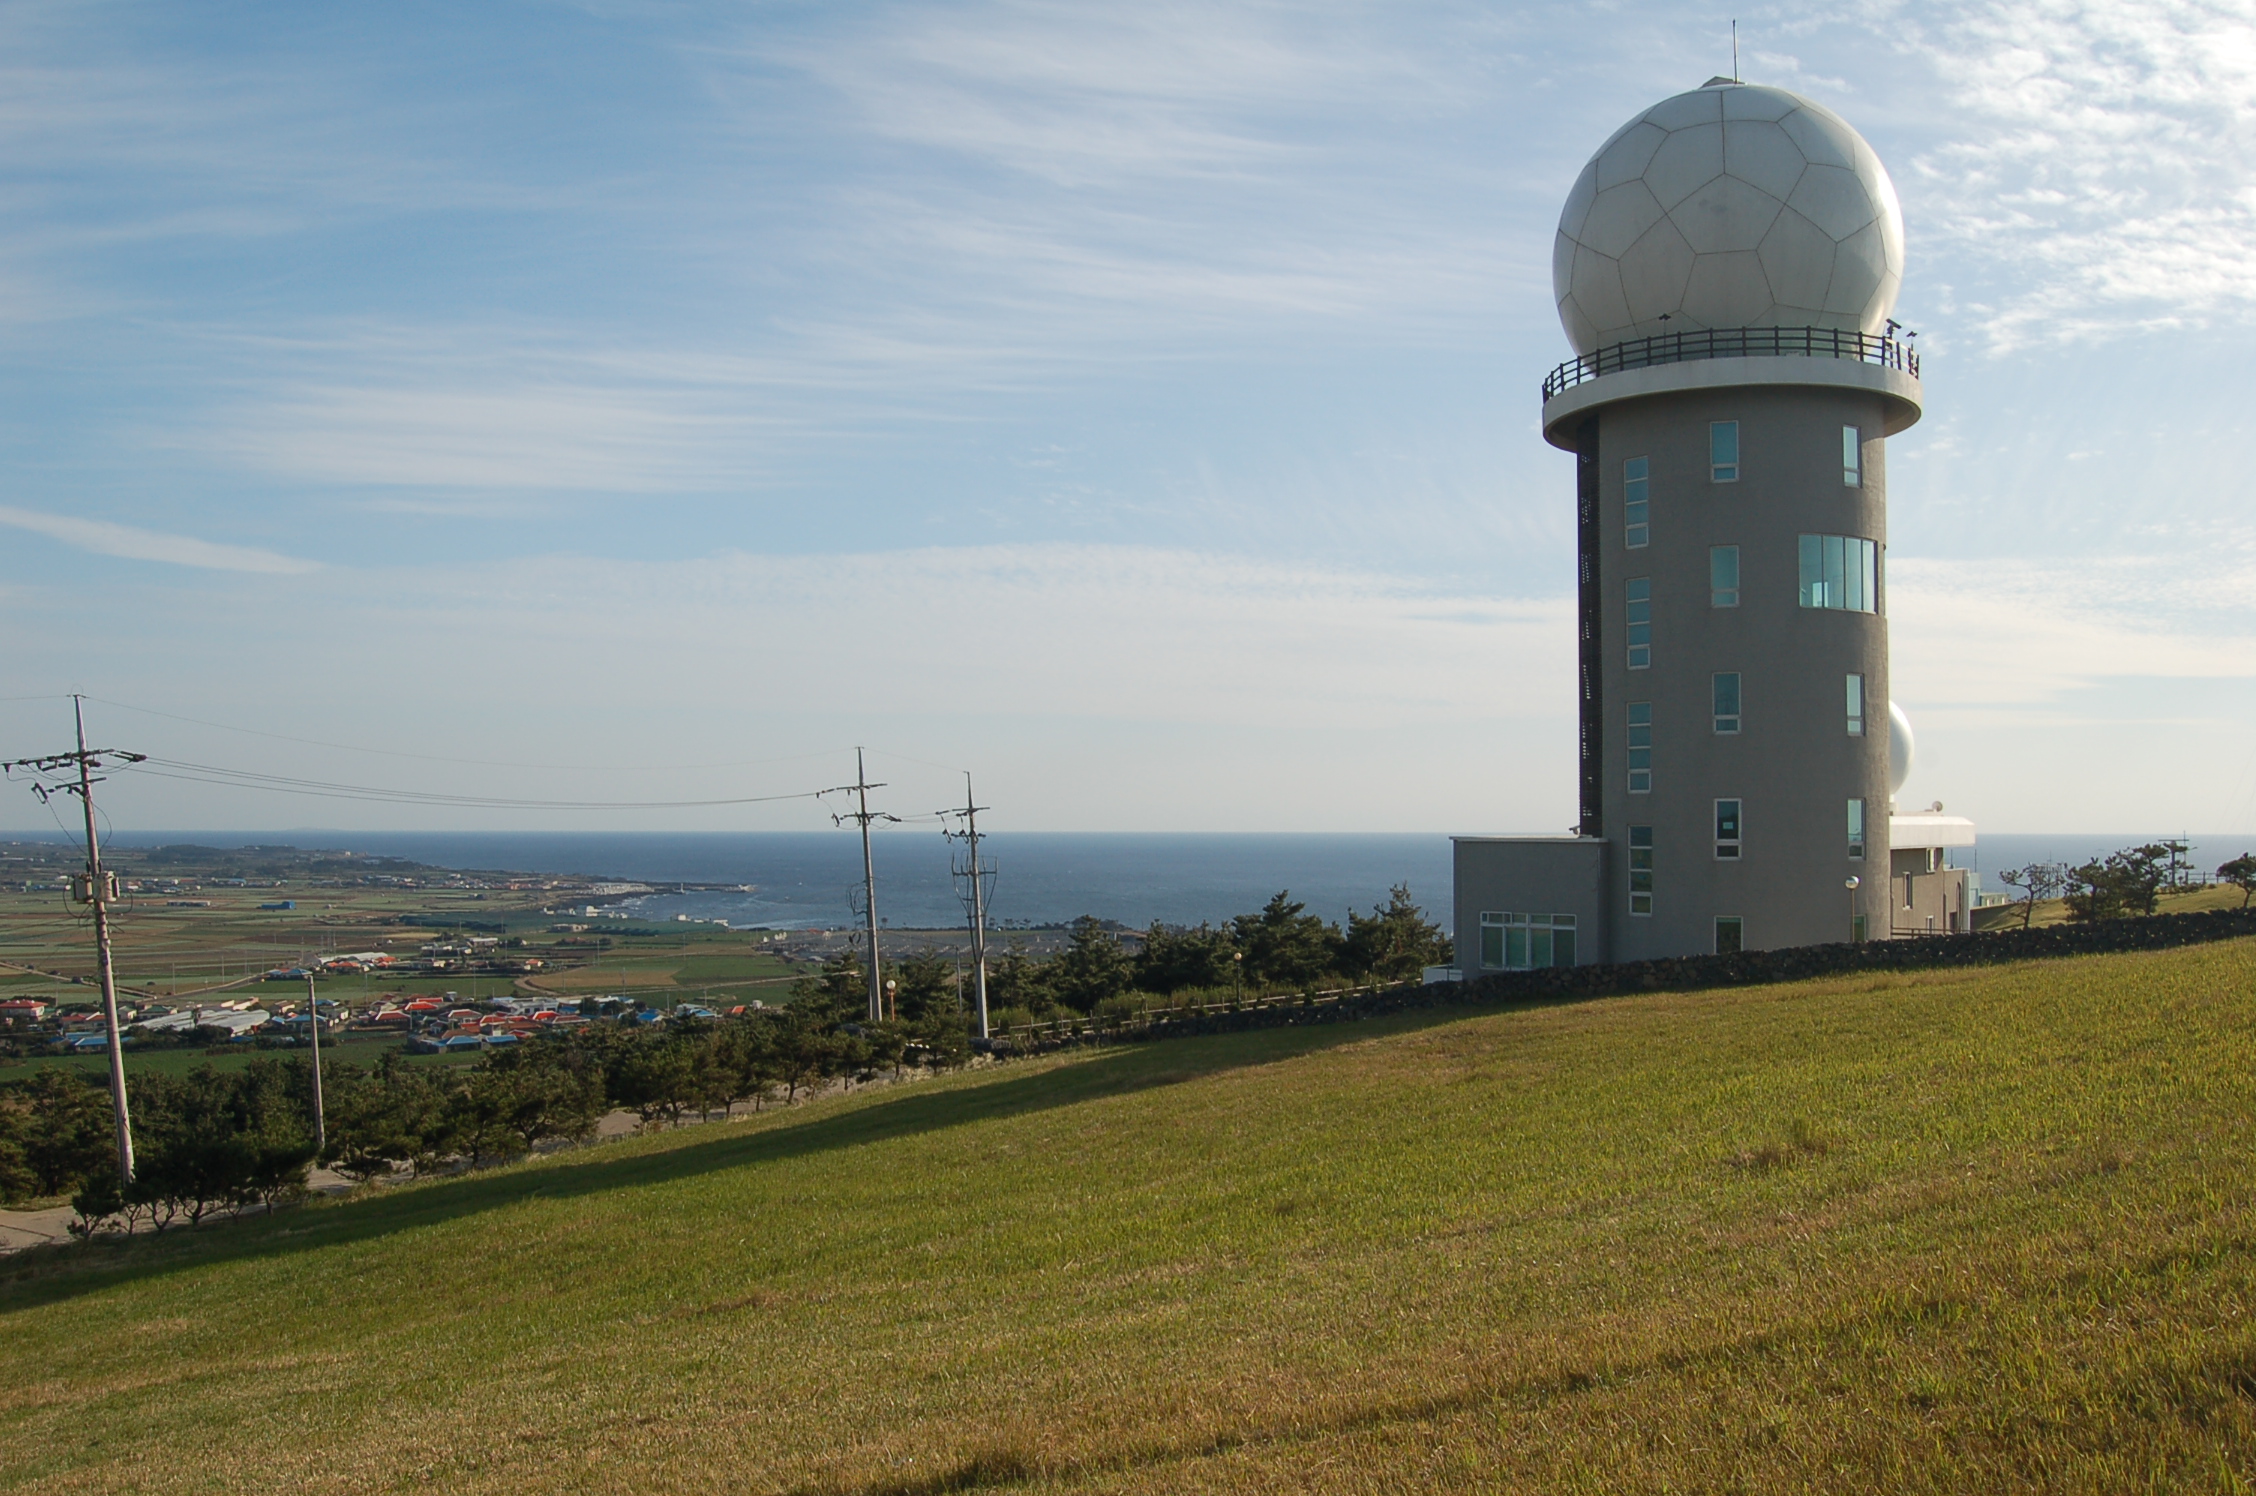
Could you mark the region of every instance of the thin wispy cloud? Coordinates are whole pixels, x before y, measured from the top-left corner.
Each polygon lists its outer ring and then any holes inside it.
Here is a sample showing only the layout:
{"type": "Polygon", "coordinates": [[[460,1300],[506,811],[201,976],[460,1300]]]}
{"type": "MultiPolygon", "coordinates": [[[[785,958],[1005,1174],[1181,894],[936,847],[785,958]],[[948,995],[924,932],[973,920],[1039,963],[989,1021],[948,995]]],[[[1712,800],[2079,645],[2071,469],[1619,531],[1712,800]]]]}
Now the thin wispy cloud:
{"type": "Polygon", "coordinates": [[[1102,10],[1077,5],[1005,0],[968,6],[895,8],[857,49],[798,50],[797,63],[838,90],[874,132],[1071,188],[1118,181],[1204,177],[1240,182],[1273,176],[1280,162],[1322,154],[1306,132],[1277,129],[1283,117],[1311,118],[1458,90],[1459,82],[1428,38],[1413,39],[1376,8],[1354,5],[1285,8],[1178,5],[1102,10]]]}
{"type": "Polygon", "coordinates": [[[2256,321],[2256,5],[2239,0],[2129,0],[2096,6],[2067,0],[1994,0],[1963,7],[1888,6],[1885,21],[1943,84],[1936,101],[1945,118],[1963,122],[1958,136],[1921,154],[1901,173],[1923,237],[1968,260],[1968,296],[1992,351],[2087,340],[2126,332],[2256,321]]]}
{"type": "Polygon", "coordinates": [[[818,41],[743,38],[740,69],[717,64],[713,86],[725,97],[752,97],[775,67],[794,70],[816,85],[843,133],[884,148],[867,174],[826,202],[849,259],[869,263],[882,293],[870,313],[896,310],[893,281],[1008,323],[1067,360],[1076,346],[1212,348],[1214,338],[1285,324],[1440,329],[1461,338],[1467,313],[1507,294],[1521,259],[1542,271],[1546,253],[1512,256],[1492,203],[1515,186],[1512,161],[1420,148],[1421,131],[1472,129],[1487,105],[1479,66],[1450,49],[1468,30],[1505,28],[1452,9],[1426,12],[1424,28],[1404,28],[1374,7],[1187,7],[1115,12],[1063,4],[977,3],[889,10],[882,23],[818,41]]]}
{"type": "Polygon", "coordinates": [[[2102,683],[2129,678],[2215,681],[2256,677],[2256,568],[2247,557],[2229,557],[2197,567],[2155,558],[2061,561],[1974,561],[1916,558],[1892,562],[1889,581],[1890,639],[1898,695],[1955,709],[2008,714],[2034,707],[2052,708],[2102,683]],[[2186,617],[2189,601],[2202,609],[2198,620],[2186,617]]]}
{"type": "Polygon", "coordinates": [[[0,506],[0,525],[38,534],[66,545],[97,554],[209,570],[282,575],[305,573],[319,569],[318,564],[266,550],[225,544],[104,521],[97,521],[0,506]]]}

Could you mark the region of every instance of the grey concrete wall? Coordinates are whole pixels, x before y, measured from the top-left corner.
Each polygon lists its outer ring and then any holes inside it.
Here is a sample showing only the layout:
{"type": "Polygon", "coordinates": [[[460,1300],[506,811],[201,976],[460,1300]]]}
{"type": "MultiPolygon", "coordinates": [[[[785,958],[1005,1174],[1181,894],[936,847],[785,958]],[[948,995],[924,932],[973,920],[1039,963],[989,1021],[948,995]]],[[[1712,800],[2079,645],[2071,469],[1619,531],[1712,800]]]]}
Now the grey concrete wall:
{"type": "Polygon", "coordinates": [[[1679,391],[1603,405],[1600,414],[1605,741],[1604,835],[1611,848],[1606,899],[1615,961],[1709,952],[1717,916],[1740,916],[1748,950],[1847,940],[1858,912],[1873,939],[1888,933],[1886,480],[1883,396],[1857,389],[1771,385],[1679,391]],[[1881,544],[1880,610],[1871,615],[1798,606],[1798,537],[1805,533],[1858,536],[1881,544]],[[1653,643],[1650,669],[1626,668],[1624,582],[1640,575],[1653,581],[1653,643]],[[1640,455],[1650,460],[1651,544],[1635,552],[1624,547],[1623,462],[1640,455]],[[1636,823],[1655,828],[1655,914],[1628,914],[1627,828],[1636,823]],[[1653,792],[1634,796],[1627,789],[1626,703],[1653,703],[1653,792]],[[1723,670],[1742,674],[1743,722],[1736,737],[1712,731],[1711,676],[1723,670]],[[1740,547],[1740,606],[1710,607],[1709,547],[1740,547]],[[1709,481],[1709,422],[1740,422],[1740,480],[1709,481]],[[1713,804],[1720,797],[1744,801],[1744,847],[1736,863],[1714,857],[1713,804]],[[1866,800],[1868,853],[1861,863],[1847,857],[1846,802],[1857,795],[1866,800]],[[1840,429],[1852,423],[1864,431],[1861,487],[1843,485],[1840,429]],[[1846,735],[1843,681],[1852,672],[1865,675],[1865,736],[1846,735]]]}
{"type": "Polygon", "coordinates": [[[1893,933],[1900,935],[1925,935],[1963,933],[1969,929],[1966,871],[1945,866],[1941,849],[1896,849],[1891,858],[1889,900],[1893,933]]]}
{"type": "Polygon", "coordinates": [[[1480,958],[1480,915],[1483,911],[1573,914],[1577,922],[1577,965],[1609,960],[1607,890],[1609,848],[1601,839],[1572,837],[1459,837],[1453,838],[1456,962],[1468,982],[1483,974],[1480,958]]]}

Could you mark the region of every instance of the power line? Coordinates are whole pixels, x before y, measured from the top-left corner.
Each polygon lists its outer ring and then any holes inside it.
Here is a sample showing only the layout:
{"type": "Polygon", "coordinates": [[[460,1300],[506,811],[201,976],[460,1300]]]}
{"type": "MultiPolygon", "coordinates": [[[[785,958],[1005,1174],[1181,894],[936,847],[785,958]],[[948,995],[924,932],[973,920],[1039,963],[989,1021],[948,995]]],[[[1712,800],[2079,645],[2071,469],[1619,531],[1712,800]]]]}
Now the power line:
{"type": "Polygon", "coordinates": [[[463,795],[346,784],[193,763],[154,756],[136,756],[136,774],[218,786],[340,799],[486,809],[569,810],[639,810],[722,807],[819,798],[823,791],[794,792],[774,795],[662,801],[575,801],[463,795]]]}
{"type": "Polygon", "coordinates": [[[76,795],[82,801],[87,859],[83,901],[92,907],[107,1044],[121,1195],[133,1182],[135,1166],[107,906],[117,897],[115,877],[101,868],[92,785],[99,781],[92,770],[141,763],[147,756],[123,750],[86,748],[82,699],[73,696],[76,750],[0,763],[0,775],[24,771],[34,776],[31,788],[44,805],[57,793],[76,795]],[[71,770],[71,777],[56,778],[71,770]]]}

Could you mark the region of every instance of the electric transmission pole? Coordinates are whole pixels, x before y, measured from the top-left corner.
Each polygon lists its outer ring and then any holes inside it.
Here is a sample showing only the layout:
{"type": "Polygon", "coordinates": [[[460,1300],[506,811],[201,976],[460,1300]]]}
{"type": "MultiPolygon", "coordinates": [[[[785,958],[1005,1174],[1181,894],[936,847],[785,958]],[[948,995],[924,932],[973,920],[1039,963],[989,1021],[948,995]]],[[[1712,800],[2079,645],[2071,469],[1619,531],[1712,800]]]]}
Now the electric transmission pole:
{"type": "Polygon", "coordinates": [[[966,864],[952,869],[955,876],[969,880],[969,892],[965,899],[970,926],[976,1000],[977,1034],[982,1041],[990,1039],[984,921],[987,883],[993,878],[993,870],[982,868],[979,850],[980,835],[976,828],[976,814],[984,808],[974,804],[971,775],[966,771],[966,806],[960,811],[944,811],[942,815],[961,815],[965,830],[943,834],[964,840],[967,848],[966,864]]]}
{"type": "Polygon", "coordinates": [[[103,872],[91,786],[100,780],[91,771],[103,767],[104,757],[127,763],[143,762],[146,755],[118,750],[90,750],[86,747],[82,698],[73,695],[77,746],[76,751],[0,763],[0,773],[22,769],[41,775],[75,769],[75,780],[53,784],[35,781],[31,788],[44,804],[55,791],[77,795],[83,806],[88,870],[82,879],[73,876],[73,895],[91,906],[96,939],[99,979],[107,1041],[120,1187],[131,1185],[135,1168],[107,908],[117,895],[115,877],[103,872]]]}
{"type": "Polygon", "coordinates": [[[309,1036],[311,1044],[312,1096],[318,1160],[320,1153],[326,1150],[325,1113],[321,1069],[319,1037],[320,1024],[315,979],[310,970],[307,977],[309,1024],[309,1036]]]}
{"type": "Polygon", "coordinates": [[[868,1020],[874,1023],[884,1021],[885,1013],[878,941],[879,922],[874,899],[874,873],[869,826],[876,820],[898,822],[900,818],[887,813],[870,811],[867,801],[868,790],[887,786],[867,782],[862,749],[857,746],[857,782],[821,792],[825,794],[852,791],[857,795],[857,810],[832,816],[836,826],[853,819],[859,826],[864,864],[864,898],[868,944],[868,1020]]]}

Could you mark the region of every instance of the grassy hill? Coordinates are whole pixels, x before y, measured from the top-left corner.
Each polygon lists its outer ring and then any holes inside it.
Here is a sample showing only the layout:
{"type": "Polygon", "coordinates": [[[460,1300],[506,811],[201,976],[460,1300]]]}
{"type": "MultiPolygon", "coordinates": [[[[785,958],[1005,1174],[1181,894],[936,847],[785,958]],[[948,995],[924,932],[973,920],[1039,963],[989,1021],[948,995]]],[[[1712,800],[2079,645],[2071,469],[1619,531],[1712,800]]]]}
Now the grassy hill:
{"type": "Polygon", "coordinates": [[[1308,1490],[2240,1490],[2256,1477],[2256,943],[2022,966],[1647,997],[1187,1041],[990,1071],[594,1149],[146,1243],[18,1263],[0,1291],[0,1489],[38,1491],[818,1492],[1308,1490]]]}
{"type": "MultiPolygon", "coordinates": [[[[2247,897],[2231,885],[2215,884],[2180,890],[2165,890],[2159,895],[2157,913],[2171,914],[2242,908],[2248,901],[2247,897]]],[[[2018,929],[2025,925],[2024,906],[2016,902],[1989,906],[1973,912],[1972,927],[1978,931],[2018,929]]],[[[2039,928],[2070,923],[2070,912],[2065,899],[2041,900],[2027,914],[2027,923],[2039,928]]],[[[1992,884],[1987,891],[2011,893],[2012,889],[1992,884]]]]}

